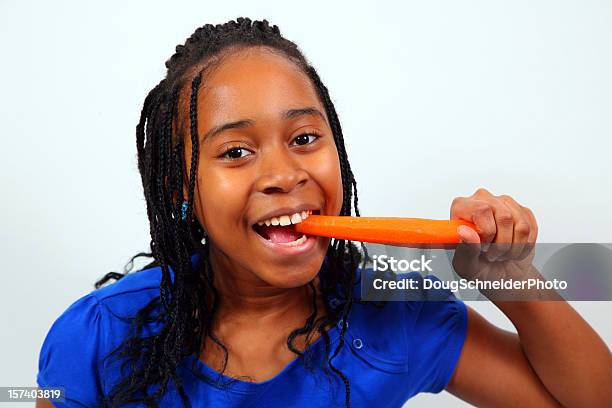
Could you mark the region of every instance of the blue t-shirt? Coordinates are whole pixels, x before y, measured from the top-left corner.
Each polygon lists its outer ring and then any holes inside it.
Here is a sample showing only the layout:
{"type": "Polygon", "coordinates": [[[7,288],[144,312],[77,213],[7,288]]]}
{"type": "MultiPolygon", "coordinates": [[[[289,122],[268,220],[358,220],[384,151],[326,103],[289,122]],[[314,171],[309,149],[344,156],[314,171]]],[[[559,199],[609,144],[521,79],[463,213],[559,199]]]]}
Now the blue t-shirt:
{"type": "MultiPolygon", "coordinates": [[[[348,322],[345,344],[334,360],[334,365],[349,379],[351,407],[377,406],[398,407],[411,397],[421,392],[438,393],[446,387],[453,373],[462,349],[467,329],[467,312],[465,304],[451,295],[449,301],[388,302],[381,309],[369,304],[354,304],[348,322]]],[[[99,407],[102,393],[107,394],[120,379],[118,366],[103,358],[123,341],[130,327],[128,318],[159,294],[161,271],[160,266],[129,274],[117,282],[92,292],[73,303],[53,324],[45,340],[40,353],[37,381],[40,387],[65,387],[65,402],[54,402],[59,407],[99,407]]],[[[219,374],[194,356],[190,356],[179,365],[178,371],[192,406],[235,407],[305,406],[312,407],[344,406],[345,401],[345,386],[339,376],[331,372],[326,375],[321,369],[309,370],[297,357],[272,379],[258,383],[236,380],[221,375],[221,384],[202,382],[191,373],[192,366],[210,378],[219,378],[219,374]]],[[[307,349],[314,361],[326,361],[324,339],[320,338],[307,349]]],[[[181,400],[172,384],[160,401],[160,406],[181,406],[181,400]]],[[[329,331],[332,352],[339,341],[340,328],[336,326],[329,331]]],[[[143,335],[152,335],[158,328],[145,328],[143,335]]]]}

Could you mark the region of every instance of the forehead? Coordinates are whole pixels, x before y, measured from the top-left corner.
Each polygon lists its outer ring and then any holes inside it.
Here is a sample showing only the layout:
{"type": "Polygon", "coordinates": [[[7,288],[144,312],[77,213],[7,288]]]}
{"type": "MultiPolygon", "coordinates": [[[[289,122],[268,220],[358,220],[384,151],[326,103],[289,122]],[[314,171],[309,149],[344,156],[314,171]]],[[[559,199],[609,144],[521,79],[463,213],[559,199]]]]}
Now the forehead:
{"type": "Polygon", "coordinates": [[[316,107],[323,112],[325,111],[309,78],[294,62],[283,56],[261,47],[237,51],[223,57],[211,70],[205,71],[198,95],[198,118],[200,123],[205,122],[209,125],[245,118],[250,118],[261,121],[278,118],[279,113],[291,108],[316,107]]]}

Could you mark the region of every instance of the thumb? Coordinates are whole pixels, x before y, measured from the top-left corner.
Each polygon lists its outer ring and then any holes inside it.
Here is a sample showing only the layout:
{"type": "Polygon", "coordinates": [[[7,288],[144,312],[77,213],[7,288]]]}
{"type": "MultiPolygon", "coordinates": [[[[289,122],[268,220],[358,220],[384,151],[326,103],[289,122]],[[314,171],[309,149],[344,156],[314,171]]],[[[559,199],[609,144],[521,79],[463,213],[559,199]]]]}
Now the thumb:
{"type": "Polygon", "coordinates": [[[477,232],[473,229],[465,225],[461,225],[457,228],[457,232],[462,242],[468,244],[480,244],[480,238],[477,232]]]}

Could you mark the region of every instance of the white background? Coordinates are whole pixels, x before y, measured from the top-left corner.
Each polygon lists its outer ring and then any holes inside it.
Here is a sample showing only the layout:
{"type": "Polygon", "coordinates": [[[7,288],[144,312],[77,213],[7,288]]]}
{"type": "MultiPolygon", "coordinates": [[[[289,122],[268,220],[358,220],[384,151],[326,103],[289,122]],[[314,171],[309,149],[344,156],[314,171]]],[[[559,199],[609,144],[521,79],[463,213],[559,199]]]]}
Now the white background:
{"type": "MultiPolygon", "coordinates": [[[[612,242],[612,191],[610,187],[612,135],[612,4],[608,1],[439,1],[370,3],[319,1],[132,2],[106,1],[96,5],[78,1],[30,2],[1,0],[0,5],[0,135],[2,199],[0,205],[2,278],[0,302],[0,386],[34,386],[40,347],[50,325],[69,304],[93,289],[93,282],[109,270],[120,270],[128,257],[149,247],[148,222],[136,162],[134,128],[146,93],[164,76],[164,62],[198,26],[245,16],[278,24],[283,34],[297,43],[320,73],[330,92],[342,121],[348,152],[358,183],[362,215],[448,218],[452,197],[469,195],[482,186],[497,194],[508,194],[533,210],[539,221],[541,242],[612,242]]],[[[611,345],[612,339],[609,302],[573,304],[611,345]]],[[[449,394],[418,396],[410,406],[465,406],[449,394]]],[[[507,320],[490,304],[481,303],[472,305],[496,324],[509,328],[507,320]]]]}

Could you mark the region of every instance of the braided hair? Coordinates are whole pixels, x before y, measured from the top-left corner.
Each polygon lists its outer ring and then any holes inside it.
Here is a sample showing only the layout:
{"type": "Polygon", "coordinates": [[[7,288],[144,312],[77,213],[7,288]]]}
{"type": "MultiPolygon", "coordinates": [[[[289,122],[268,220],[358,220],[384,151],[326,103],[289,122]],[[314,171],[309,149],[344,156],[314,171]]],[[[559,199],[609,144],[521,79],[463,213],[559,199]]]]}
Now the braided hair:
{"type": "MultiPolygon", "coordinates": [[[[212,322],[219,305],[219,295],[213,283],[214,272],[209,259],[209,244],[205,237],[205,232],[193,214],[195,178],[198,163],[197,106],[197,93],[206,72],[221,61],[225,52],[249,47],[264,46],[294,62],[310,79],[325,109],[338,152],[343,191],[343,200],[340,215],[351,215],[351,203],[358,217],[357,185],[349,163],[339,120],[327,89],[316,72],[296,45],[282,36],[278,27],[265,20],[253,21],[248,18],[238,18],[223,24],[207,24],[197,29],[166,63],[167,75],[145,98],[136,132],[138,167],[142,180],[151,234],[150,253],[143,252],[133,256],[123,274],[111,271],[96,283],[96,289],[112,279],[119,280],[132,269],[135,257],[146,256],[154,260],[144,268],[159,266],[162,273],[159,294],[131,318],[131,331],[125,340],[106,357],[122,360],[121,373],[127,368],[127,373],[103,399],[104,405],[113,407],[138,402],[154,407],[172,383],[185,406],[191,406],[177,370],[178,364],[190,355],[199,356],[204,339],[210,338],[224,353],[222,374],[227,365],[228,350],[212,331],[212,322]],[[179,97],[182,89],[190,89],[189,106],[189,126],[183,126],[191,139],[191,162],[185,175],[184,145],[179,116],[179,97]],[[162,328],[153,335],[143,337],[143,329],[146,323],[157,323],[162,328]],[[200,260],[194,267],[190,257],[196,252],[200,260]],[[187,180],[187,198],[183,192],[183,180],[187,180]],[[186,210],[181,206],[185,200],[187,204],[186,210]]],[[[345,384],[345,405],[350,407],[350,384],[348,378],[332,362],[344,345],[348,316],[354,302],[353,293],[359,261],[369,258],[363,244],[361,253],[351,241],[332,239],[327,250],[327,259],[319,275],[319,290],[324,295],[325,313],[318,318],[316,291],[313,282],[309,284],[313,297],[313,311],[302,327],[294,330],[287,339],[288,348],[306,362],[304,354],[294,344],[295,337],[306,334],[308,340],[316,330],[324,339],[327,365],[345,384]],[[331,353],[328,328],[337,324],[341,330],[338,344],[331,353]],[[329,305],[330,294],[340,298],[340,304],[329,305]]],[[[196,357],[191,372],[201,380],[213,383],[212,379],[195,370],[196,357]]]]}

